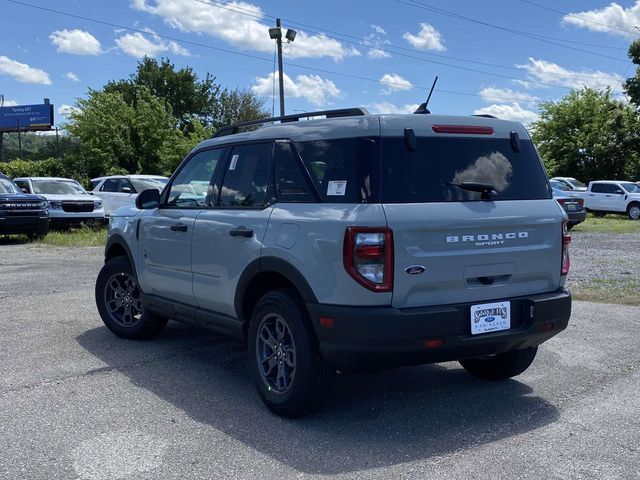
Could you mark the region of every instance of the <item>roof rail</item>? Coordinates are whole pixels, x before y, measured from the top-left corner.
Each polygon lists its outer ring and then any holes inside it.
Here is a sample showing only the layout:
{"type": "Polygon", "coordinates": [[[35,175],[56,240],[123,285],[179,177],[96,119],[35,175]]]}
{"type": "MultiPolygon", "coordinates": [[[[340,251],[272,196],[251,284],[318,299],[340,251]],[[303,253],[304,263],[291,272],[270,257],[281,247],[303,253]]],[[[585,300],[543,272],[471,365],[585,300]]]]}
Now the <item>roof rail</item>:
{"type": "Polygon", "coordinates": [[[497,119],[498,117],[495,116],[490,114],[474,114],[470,116],[478,117],[491,118],[497,119]]]}
{"type": "Polygon", "coordinates": [[[302,118],[306,118],[322,116],[326,118],[333,118],[353,116],[363,116],[369,113],[365,108],[359,107],[354,108],[340,109],[300,113],[277,117],[266,118],[262,119],[249,121],[223,127],[216,131],[211,138],[215,138],[235,134],[237,134],[241,128],[256,125],[261,125],[266,123],[270,123],[278,121],[281,123],[295,122],[302,118]]]}

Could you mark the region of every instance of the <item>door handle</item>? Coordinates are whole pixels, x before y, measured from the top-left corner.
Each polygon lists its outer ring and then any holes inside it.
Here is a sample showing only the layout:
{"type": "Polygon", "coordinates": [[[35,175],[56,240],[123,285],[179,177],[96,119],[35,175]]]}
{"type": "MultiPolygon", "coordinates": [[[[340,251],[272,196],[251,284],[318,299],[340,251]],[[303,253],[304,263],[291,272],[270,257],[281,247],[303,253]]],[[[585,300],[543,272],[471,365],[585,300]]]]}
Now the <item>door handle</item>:
{"type": "Polygon", "coordinates": [[[188,227],[187,225],[182,223],[178,223],[178,224],[171,225],[170,228],[173,231],[187,232],[188,227]]]}
{"type": "Polygon", "coordinates": [[[229,234],[234,237],[240,237],[251,238],[253,235],[253,230],[245,228],[246,227],[239,227],[239,228],[232,230],[230,230],[229,234]]]}
{"type": "Polygon", "coordinates": [[[605,195],[605,196],[610,198],[612,196],[610,195],[605,195]]]}

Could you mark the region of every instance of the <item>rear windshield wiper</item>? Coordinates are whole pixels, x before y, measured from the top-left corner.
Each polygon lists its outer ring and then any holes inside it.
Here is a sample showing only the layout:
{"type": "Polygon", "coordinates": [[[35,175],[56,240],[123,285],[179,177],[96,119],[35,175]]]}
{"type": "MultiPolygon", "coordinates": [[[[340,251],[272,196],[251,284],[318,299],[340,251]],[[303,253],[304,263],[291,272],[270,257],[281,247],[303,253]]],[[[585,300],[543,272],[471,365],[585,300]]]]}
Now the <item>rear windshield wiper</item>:
{"type": "Polygon", "coordinates": [[[488,183],[476,182],[469,182],[466,181],[458,183],[448,182],[447,185],[457,187],[464,190],[477,192],[481,193],[481,199],[490,199],[490,195],[497,195],[494,185],[488,183]]]}

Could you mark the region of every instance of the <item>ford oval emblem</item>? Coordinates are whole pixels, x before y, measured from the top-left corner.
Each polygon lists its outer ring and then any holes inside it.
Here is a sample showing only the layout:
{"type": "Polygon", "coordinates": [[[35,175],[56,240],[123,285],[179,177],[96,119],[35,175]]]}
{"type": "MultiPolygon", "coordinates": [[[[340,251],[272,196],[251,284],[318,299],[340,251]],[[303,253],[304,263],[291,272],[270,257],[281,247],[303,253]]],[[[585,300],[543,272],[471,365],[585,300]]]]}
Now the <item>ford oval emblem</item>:
{"type": "Polygon", "coordinates": [[[485,322],[490,323],[494,321],[495,319],[495,317],[494,316],[490,316],[485,318],[485,322]]]}
{"type": "Polygon", "coordinates": [[[412,265],[405,268],[405,272],[408,274],[413,275],[418,275],[423,273],[426,269],[424,266],[418,265],[412,265]]]}

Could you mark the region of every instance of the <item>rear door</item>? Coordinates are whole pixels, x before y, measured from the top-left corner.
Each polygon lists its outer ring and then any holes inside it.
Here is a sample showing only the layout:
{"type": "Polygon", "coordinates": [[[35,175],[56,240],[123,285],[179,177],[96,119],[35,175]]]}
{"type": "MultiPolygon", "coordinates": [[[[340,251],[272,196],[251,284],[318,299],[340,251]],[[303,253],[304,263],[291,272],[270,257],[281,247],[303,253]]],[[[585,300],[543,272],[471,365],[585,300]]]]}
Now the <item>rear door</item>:
{"type": "Polygon", "coordinates": [[[561,236],[563,212],[553,199],[542,165],[529,138],[519,141],[519,151],[513,147],[507,130],[505,138],[496,138],[497,134],[451,134],[418,136],[415,150],[402,138],[382,138],[382,199],[389,227],[394,231],[394,283],[392,304],[397,307],[436,305],[496,300],[556,290],[560,285],[561,236]],[[486,195],[458,187],[464,182],[479,182],[493,185],[494,193],[486,195]]]}
{"type": "Polygon", "coordinates": [[[230,153],[219,182],[220,186],[214,194],[211,208],[202,211],[196,219],[192,254],[193,286],[195,298],[200,308],[236,318],[235,301],[235,292],[240,277],[248,265],[259,257],[274,201],[272,155],[273,141],[235,145],[230,153]]]}
{"type": "Polygon", "coordinates": [[[594,210],[601,210],[605,211],[608,209],[607,200],[608,191],[607,184],[601,183],[593,182],[588,190],[587,195],[585,199],[585,207],[594,210]]]}

